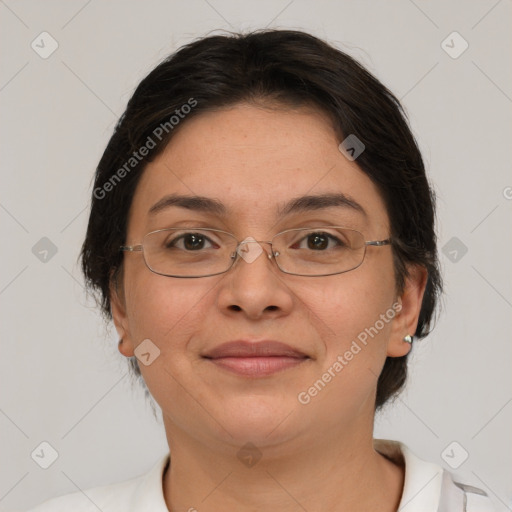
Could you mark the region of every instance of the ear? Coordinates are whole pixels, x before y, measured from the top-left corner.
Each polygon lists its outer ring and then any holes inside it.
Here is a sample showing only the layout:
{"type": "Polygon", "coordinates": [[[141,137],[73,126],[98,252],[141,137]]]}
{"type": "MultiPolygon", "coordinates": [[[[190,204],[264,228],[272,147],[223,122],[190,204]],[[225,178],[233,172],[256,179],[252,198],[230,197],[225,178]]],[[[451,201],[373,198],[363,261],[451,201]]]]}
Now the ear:
{"type": "Polygon", "coordinates": [[[124,291],[124,287],[122,283],[122,269],[118,275],[111,274],[109,292],[110,290],[110,298],[112,318],[121,342],[118,344],[118,350],[126,357],[132,357],[134,354],[134,348],[133,341],[130,334],[129,324],[126,312],[126,304],[124,291]]]}
{"type": "Polygon", "coordinates": [[[401,304],[401,308],[394,317],[392,325],[392,330],[387,349],[387,355],[391,357],[400,357],[406,355],[411,350],[411,344],[404,341],[406,335],[413,335],[416,331],[423,298],[427,282],[428,274],[424,266],[417,265],[411,265],[408,269],[408,275],[405,280],[404,288],[397,300],[401,304]]]}

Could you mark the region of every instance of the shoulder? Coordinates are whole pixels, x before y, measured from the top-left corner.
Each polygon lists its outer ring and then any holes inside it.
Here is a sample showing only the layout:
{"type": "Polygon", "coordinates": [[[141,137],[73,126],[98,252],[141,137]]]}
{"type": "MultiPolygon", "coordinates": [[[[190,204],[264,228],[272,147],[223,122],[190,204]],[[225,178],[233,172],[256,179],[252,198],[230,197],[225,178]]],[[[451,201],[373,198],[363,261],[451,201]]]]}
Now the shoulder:
{"type": "Polygon", "coordinates": [[[402,512],[416,512],[420,510],[424,512],[494,512],[495,508],[485,491],[473,486],[460,483],[454,479],[453,475],[438,465],[423,460],[418,457],[405,445],[395,441],[375,440],[375,449],[385,456],[405,466],[405,476],[404,487],[399,509],[402,512]]]}
{"type": "Polygon", "coordinates": [[[148,506],[155,512],[168,512],[163,496],[162,483],[162,474],[169,459],[167,455],[156,463],[149,472],[140,476],[118,483],[90,488],[83,491],[74,492],[50,499],[26,512],[97,512],[125,512],[142,510],[141,505],[148,506]]]}

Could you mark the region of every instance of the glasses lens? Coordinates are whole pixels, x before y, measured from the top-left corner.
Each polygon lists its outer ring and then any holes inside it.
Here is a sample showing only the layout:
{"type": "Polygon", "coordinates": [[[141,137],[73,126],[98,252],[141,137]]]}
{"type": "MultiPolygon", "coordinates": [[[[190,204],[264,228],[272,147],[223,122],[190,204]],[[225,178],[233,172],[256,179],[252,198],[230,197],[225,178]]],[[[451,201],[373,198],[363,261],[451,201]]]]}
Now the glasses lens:
{"type": "Polygon", "coordinates": [[[273,242],[273,250],[277,252],[276,261],[282,271],[287,273],[312,276],[331,275],[349,271],[359,266],[363,261],[366,247],[364,237],[360,232],[354,230],[332,226],[309,229],[296,229],[288,230],[275,236],[273,242]]]}
{"type": "Polygon", "coordinates": [[[172,228],[153,232],[146,235],[143,242],[144,250],[144,257],[147,265],[153,272],[167,276],[184,277],[200,277],[222,273],[229,269],[233,260],[233,254],[236,249],[237,242],[233,235],[221,231],[204,228],[192,229],[172,228]]]}

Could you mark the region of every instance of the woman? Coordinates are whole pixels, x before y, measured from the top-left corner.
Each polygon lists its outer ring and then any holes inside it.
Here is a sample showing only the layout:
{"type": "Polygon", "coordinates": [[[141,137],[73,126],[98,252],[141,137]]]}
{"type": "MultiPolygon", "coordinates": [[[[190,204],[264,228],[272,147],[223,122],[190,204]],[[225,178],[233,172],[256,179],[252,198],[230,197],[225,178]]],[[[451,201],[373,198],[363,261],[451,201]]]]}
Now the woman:
{"type": "Polygon", "coordinates": [[[441,286],[436,253],[433,193],[428,184],[422,158],[397,99],[352,58],[312,36],[301,32],[279,30],[240,35],[207,37],[186,46],[159,65],[140,83],[118,124],[97,169],[89,225],[82,253],[83,272],[90,287],[98,292],[104,314],[113,319],[119,335],[119,349],[161,408],[170,452],[147,474],[133,480],[52,499],[34,510],[170,511],[270,510],[419,512],[492,510],[484,491],[454,482],[449,473],[416,457],[401,443],[373,439],[374,413],[403,388],[412,343],[428,334],[441,286]]]}

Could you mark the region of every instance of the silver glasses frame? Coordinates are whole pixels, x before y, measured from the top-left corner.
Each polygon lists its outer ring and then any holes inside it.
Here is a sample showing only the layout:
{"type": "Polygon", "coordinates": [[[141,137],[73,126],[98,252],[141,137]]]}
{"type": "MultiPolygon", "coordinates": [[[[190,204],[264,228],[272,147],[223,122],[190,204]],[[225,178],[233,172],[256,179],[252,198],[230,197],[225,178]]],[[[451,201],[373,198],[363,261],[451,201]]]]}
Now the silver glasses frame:
{"type": "Polygon", "coordinates": [[[273,241],[278,236],[293,231],[330,229],[334,228],[343,229],[359,233],[364,240],[364,234],[355,229],[342,226],[326,225],[328,226],[294,228],[283,231],[274,235],[270,241],[248,240],[239,241],[234,234],[220,229],[199,227],[187,227],[165,228],[149,232],[144,235],[142,243],[129,246],[120,246],[118,251],[125,252],[142,252],[143,256],[144,262],[148,269],[155,274],[166,277],[183,278],[194,278],[209,277],[226,273],[233,267],[239,256],[239,248],[244,244],[250,243],[267,244],[271,245],[271,253],[266,252],[268,259],[275,261],[276,265],[280,271],[286,274],[304,277],[321,277],[346,273],[356,269],[363,264],[366,254],[366,247],[370,246],[379,247],[393,244],[391,237],[381,240],[364,241],[364,252],[361,262],[355,267],[345,271],[323,274],[301,274],[284,271],[280,266],[276,258],[280,253],[273,250],[273,241]],[[237,242],[237,246],[231,256],[231,263],[227,269],[223,271],[205,275],[180,276],[161,273],[154,270],[149,265],[144,254],[144,240],[147,236],[164,231],[171,231],[174,230],[193,230],[210,231],[222,233],[229,235],[237,242]]]}

